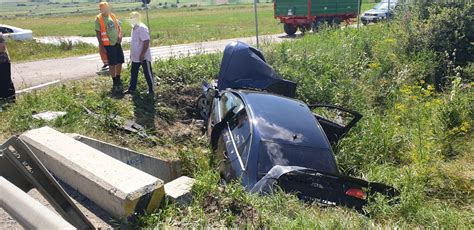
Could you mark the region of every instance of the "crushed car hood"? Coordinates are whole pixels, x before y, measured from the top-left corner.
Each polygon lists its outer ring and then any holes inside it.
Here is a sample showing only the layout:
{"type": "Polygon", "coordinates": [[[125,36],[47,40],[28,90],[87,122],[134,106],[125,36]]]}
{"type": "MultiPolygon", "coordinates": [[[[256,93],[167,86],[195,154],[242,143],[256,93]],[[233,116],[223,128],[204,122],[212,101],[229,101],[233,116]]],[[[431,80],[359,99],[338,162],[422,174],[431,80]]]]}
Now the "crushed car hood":
{"type": "Polygon", "coordinates": [[[359,179],[346,176],[332,175],[319,172],[315,170],[296,166],[282,166],[276,165],[267,174],[250,189],[250,193],[269,194],[276,189],[280,189],[286,192],[294,194],[301,200],[309,202],[315,202],[325,206],[330,206],[341,205],[356,209],[356,210],[363,213],[363,208],[375,193],[379,193],[389,198],[393,198],[398,196],[399,192],[393,187],[378,183],[372,183],[359,179]],[[364,198],[358,198],[347,194],[348,190],[354,188],[364,190],[365,194],[364,198]]]}
{"type": "Polygon", "coordinates": [[[267,64],[263,55],[260,51],[242,42],[237,42],[229,43],[225,48],[218,78],[218,89],[223,90],[228,88],[237,89],[257,89],[266,90],[273,93],[284,95],[290,97],[294,97],[296,90],[296,84],[290,81],[285,80],[280,77],[269,64],[267,64]]]}

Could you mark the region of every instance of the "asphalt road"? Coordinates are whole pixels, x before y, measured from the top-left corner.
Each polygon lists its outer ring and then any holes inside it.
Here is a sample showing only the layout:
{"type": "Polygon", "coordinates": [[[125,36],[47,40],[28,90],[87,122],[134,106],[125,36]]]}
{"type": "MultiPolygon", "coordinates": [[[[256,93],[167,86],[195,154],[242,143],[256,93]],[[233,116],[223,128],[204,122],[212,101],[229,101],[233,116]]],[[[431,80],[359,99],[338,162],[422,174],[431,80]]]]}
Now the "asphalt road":
{"type": "MultiPolygon", "coordinates": [[[[93,54],[84,56],[45,60],[30,62],[12,64],[12,77],[17,91],[33,89],[61,82],[88,78],[95,77],[102,64],[99,54],[93,54]]],[[[166,46],[152,47],[151,50],[153,59],[164,59],[172,57],[183,57],[185,56],[223,51],[226,45],[233,41],[242,41],[251,44],[256,44],[255,36],[254,37],[241,38],[204,42],[166,46]]],[[[289,39],[293,39],[283,34],[270,35],[260,36],[260,44],[280,42],[289,39]]],[[[125,51],[125,56],[128,62],[129,51],[125,51]]]]}

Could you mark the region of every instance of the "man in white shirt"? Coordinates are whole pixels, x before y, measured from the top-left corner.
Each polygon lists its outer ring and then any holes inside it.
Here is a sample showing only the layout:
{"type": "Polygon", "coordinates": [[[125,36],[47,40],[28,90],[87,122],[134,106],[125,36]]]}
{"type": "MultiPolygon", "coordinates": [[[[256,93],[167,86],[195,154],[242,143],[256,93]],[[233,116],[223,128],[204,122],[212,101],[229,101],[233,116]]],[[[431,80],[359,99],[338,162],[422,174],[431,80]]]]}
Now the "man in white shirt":
{"type": "Polygon", "coordinates": [[[132,12],[130,15],[130,23],[132,24],[131,41],[131,47],[130,56],[132,64],[131,71],[131,76],[130,85],[127,91],[125,91],[125,94],[132,94],[136,92],[138,74],[140,66],[144,67],[143,68],[144,75],[148,85],[148,95],[154,95],[154,83],[152,70],[151,65],[152,58],[150,48],[150,34],[147,26],[140,22],[140,14],[137,12],[132,12]]]}

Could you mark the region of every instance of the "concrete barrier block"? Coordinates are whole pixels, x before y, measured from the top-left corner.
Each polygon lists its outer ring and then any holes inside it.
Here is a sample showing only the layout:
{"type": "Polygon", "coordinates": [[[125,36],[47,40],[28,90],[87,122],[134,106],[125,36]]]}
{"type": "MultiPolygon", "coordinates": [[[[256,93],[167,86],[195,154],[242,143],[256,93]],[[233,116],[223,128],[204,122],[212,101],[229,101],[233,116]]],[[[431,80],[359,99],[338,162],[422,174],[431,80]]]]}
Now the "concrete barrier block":
{"type": "Polygon", "coordinates": [[[188,205],[190,204],[192,200],[192,196],[191,191],[192,187],[195,182],[195,179],[187,177],[188,176],[184,176],[165,184],[165,193],[167,198],[173,202],[176,202],[177,204],[184,205],[188,205]]]}
{"type": "Polygon", "coordinates": [[[104,153],[120,161],[138,169],[148,173],[162,180],[166,183],[171,181],[181,176],[181,166],[179,160],[167,160],[143,154],[135,151],[98,140],[88,137],[77,134],[70,134],[68,135],[79,141],[104,153]]]}
{"type": "Polygon", "coordinates": [[[128,217],[135,213],[140,213],[144,210],[150,212],[158,208],[164,196],[164,188],[163,181],[149,174],[132,167],[91,147],[57,131],[48,127],[45,127],[28,131],[19,137],[27,144],[50,172],[107,211],[113,216],[119,218],[123,218],[128,217]]]}

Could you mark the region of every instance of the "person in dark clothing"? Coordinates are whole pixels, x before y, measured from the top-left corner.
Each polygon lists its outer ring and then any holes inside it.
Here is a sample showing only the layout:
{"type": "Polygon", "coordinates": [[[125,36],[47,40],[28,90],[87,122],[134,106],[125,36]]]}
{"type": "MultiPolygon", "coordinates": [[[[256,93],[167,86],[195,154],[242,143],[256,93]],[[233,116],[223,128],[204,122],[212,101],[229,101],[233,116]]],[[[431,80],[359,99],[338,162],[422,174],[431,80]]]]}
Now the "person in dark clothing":
{"type": "Polygon", "coordinates": [[[14,102],[15,98],[15,90],[11,77],[11,65],[9,57],[5,39],[0,35],[0,102],[6,100],[10,102],[14,102]]]}

